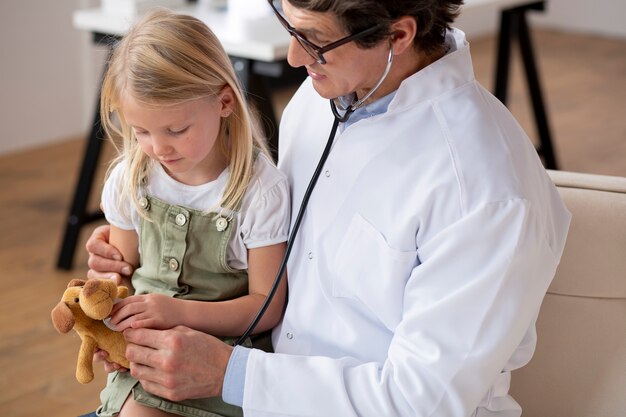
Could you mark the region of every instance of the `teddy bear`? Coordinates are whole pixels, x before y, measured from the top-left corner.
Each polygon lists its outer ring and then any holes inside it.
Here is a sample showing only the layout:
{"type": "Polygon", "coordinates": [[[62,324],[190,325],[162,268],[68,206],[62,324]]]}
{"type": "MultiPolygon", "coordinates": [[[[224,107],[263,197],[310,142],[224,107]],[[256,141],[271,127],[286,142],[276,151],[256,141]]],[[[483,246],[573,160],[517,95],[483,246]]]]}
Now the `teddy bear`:
{"type": "Polygon", "coordinates": [[[88,280],[72,279],[64,292],[61,300],[53,309],[51,313],[53,325],[58,332],[63,334],[68,332],[73,328],[78,334],[82,340],[79,352],[75,378],[82,384],[86,384],[92,381],[94,377],[93,368],[93,355],[97,347],[109,353],[108,360],[119,364],[125,368],[129,368],[129,363],[125,356],[126,342],[122,333],[111,330],[102,320],[110,315],[116,298],[124,298],[128,296],[128,288],[124,286],[117,286],[114,281],[106,279],[96,279],[88,280]]]}

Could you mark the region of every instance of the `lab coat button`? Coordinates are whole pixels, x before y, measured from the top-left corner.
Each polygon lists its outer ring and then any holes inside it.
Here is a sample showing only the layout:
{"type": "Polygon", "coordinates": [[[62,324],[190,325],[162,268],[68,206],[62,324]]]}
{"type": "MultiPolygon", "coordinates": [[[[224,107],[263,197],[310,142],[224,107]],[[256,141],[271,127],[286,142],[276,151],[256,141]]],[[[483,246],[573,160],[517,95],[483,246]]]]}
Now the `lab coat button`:
{"type": "Polygon", "coordinates": [[[171,258],[169,261],[168,265],[170,270],[174,271],[178,270],[179,266],[179,265],[178,261],[174,258],[171,258]]]}
{"type": "Polygon", "coordinates": [[[186,224],[187,220],[186,216],[184,214],[180,213],[176,216],[175,221],[178,226],[182,226],[186,224]]]}
{"type": "Polygon", "coordinates": [[[313,259],[313,252],[309,252],[308,254],[308,258],[311,259],[313,259]]]}
{"type": "Polygon", "coordinates": [[[289,332],[287,333],[286,334],[287,339],[291,340],[292,338],[293,340],[293,334],[289,332]]]}
{"type": "Polygon", "coordinates": [[[328,170],[325,171],[325,176],[328,177],[332,176],[331,175],[331,172],[328,170]]]}

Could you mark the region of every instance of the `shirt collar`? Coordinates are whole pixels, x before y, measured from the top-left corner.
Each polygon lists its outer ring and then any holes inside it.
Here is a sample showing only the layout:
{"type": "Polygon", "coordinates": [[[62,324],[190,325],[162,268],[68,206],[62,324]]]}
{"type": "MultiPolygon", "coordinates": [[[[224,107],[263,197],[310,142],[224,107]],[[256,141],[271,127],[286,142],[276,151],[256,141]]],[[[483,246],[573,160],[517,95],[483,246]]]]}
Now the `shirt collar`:
{"type": "MultiPolygon", "coordinates": [[[[342,123],[340,126],[341,131],[360,120],[384,113],[387,111],[389,105],[396,93],[396,91],[394,91],[385,96],[359,108],[352,113],[346,122],[342,123]]],[[[338,99],[342,107],[347,108],[355,99],[355,94],[339,97],[338,99]]]]}
{"type": "Polygon", "coordinates": [[[468,43],[463,32],[453,28],[446,35],[446,42],[447,52],[444,56],[412,75],[402,81],[393,100],[388,107],[388,111],[398,111],[409,106],[413,106],[417,104],[435,100],[461,86],[475,81],[468,43]]]}
{"type": "MultiPolygon", "coordinates": [[[[387,112],[389,105],[395,96],[398,89],[389,94],[354,111],[347,121],[341,124],[339,128],[341,132],[351,125],[361,120],[387,112]]],[[[458,50],[459,45],[466,43],[463,32],[453,29],[447,32],[445,41],[446,45],[446,56],[458,50]]],[[[337,98],[342,108],[348,108],[356,99],[356,95],[353,93],[337,98]]]]}

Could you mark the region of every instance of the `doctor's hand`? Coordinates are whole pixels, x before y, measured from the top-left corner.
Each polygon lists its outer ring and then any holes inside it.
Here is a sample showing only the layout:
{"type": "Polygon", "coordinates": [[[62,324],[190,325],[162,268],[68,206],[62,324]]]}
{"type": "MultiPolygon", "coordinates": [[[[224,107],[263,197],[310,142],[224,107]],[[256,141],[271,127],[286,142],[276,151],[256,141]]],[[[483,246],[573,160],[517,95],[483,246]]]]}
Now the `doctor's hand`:
{"type": "Polygon", "coordinates": [[[96,348],[93,357],[93,362],[95,363],[102,362],[106,373],[110,373],[115,371],[126,372],[129,370],[114,362],[110,362],[108,359],[108,354],[106,351],[96,348]]]}
{"type": "Polygon", "coordinates": [[[117,285],[122,284],[122,276],[130,276],[133,270],[132,266],[126,262],[122,261],[122,255],[115,247],[109,244],[110,228],[107,224],[98,227],[93,231],[86,244],[86,248],[89,254],[88,265],[90,269],[87,274],[89,279],[102,278],[114,279],[117,285]]]}
{"type": "Polygon", "coordinates": [[[233,348],[213,336],[181,326],[167,330],[141,329],[128,329],[123,332],[128,343],[126,355],[131,364],[131,375],[140,381],[144,390],[175,402],[187,399],[221,396],[224,376],[233,348]]]}

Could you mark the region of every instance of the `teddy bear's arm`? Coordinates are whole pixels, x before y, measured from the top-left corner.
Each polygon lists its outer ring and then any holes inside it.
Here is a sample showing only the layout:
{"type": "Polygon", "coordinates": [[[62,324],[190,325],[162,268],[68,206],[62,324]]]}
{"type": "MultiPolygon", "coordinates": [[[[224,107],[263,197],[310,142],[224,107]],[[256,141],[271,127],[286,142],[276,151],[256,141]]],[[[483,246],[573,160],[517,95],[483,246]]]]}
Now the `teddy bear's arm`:
{"type": "Polygon", "coordinates": [[[85,335],[83,338],[79,352],[76,373],[76,377],[79,382],[83,384],[86,384],[92,381],[94,377],[93,368],[93,356],[97,343],[92,337],[85,335]]]}

